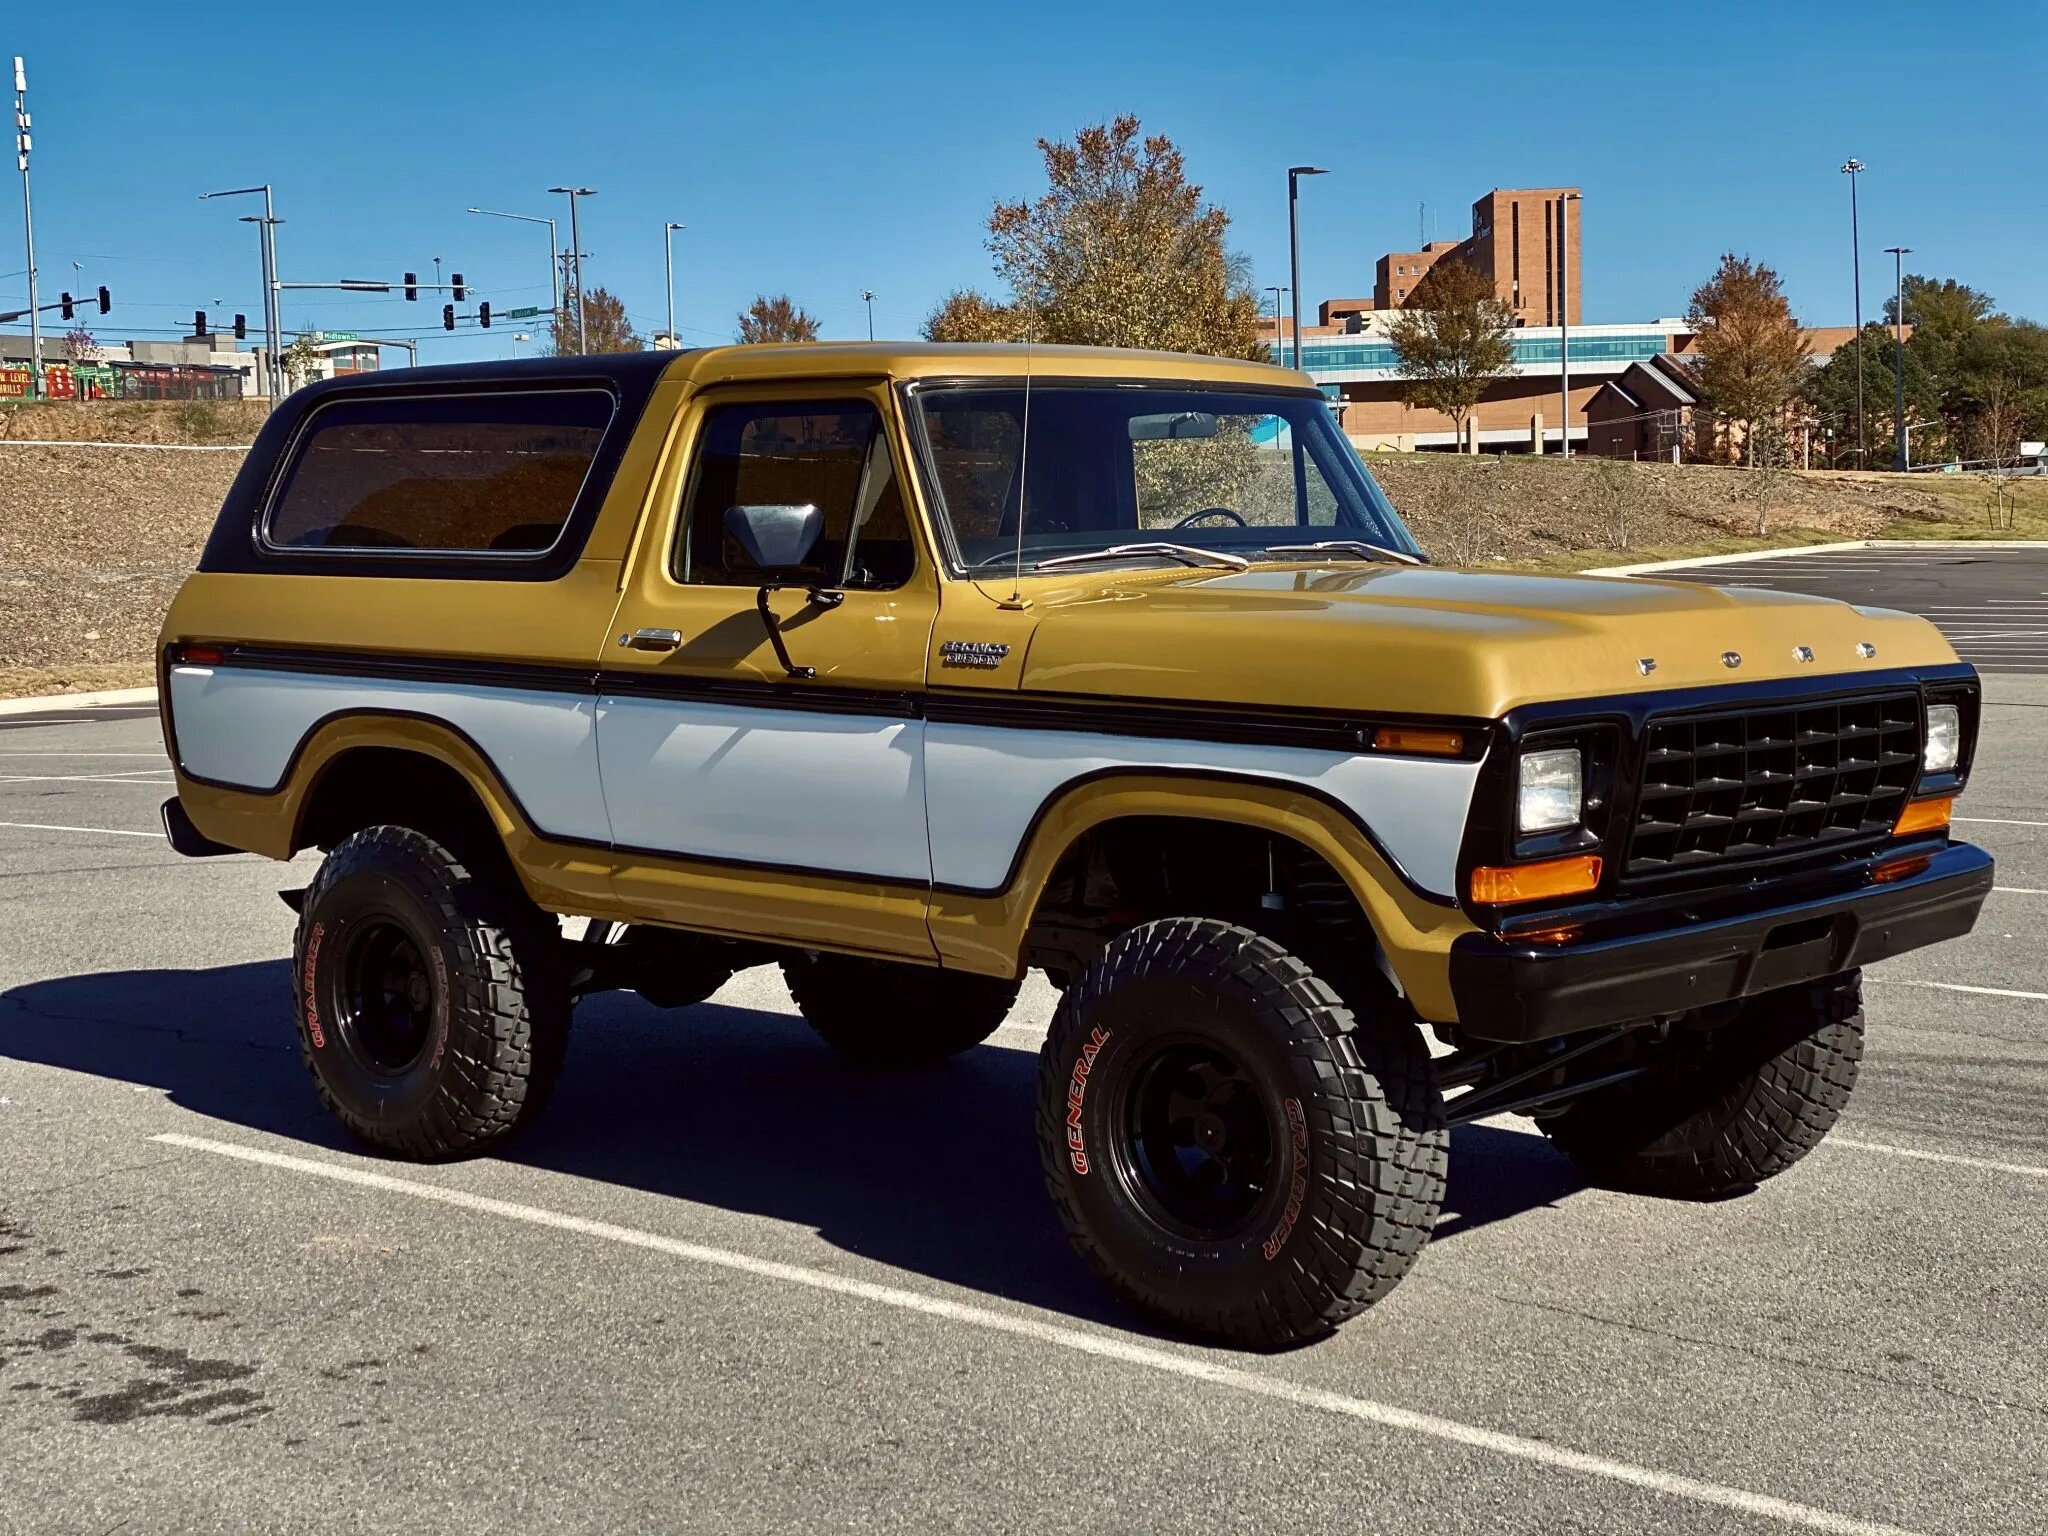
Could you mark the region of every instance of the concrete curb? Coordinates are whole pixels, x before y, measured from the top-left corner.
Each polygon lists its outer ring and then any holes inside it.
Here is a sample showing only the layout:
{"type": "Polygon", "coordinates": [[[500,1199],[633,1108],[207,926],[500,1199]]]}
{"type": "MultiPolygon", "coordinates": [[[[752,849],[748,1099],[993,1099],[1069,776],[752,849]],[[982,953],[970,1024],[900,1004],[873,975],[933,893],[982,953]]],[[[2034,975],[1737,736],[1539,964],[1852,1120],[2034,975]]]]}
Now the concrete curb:
{"type": "Polygon", "coordinates": [[[158,693],[154,686],[147,687],[18,698],[0,699],[0,716],[34,713],[55,710],[106,705],[154,704],[158,693]]]}
{"type": "Polygon", "coordinates": [[[1627,565],[1586,569],[1579,574],[1602,576],[1626,576],[1672,570],[1745,563],[1814,554],[1861,550],[1918,549],[1945,550],[2036,548],[2048,549],[2048,540],[1865,540],[1840,541],[1806,546],[1795,546],[1627,565]]]}

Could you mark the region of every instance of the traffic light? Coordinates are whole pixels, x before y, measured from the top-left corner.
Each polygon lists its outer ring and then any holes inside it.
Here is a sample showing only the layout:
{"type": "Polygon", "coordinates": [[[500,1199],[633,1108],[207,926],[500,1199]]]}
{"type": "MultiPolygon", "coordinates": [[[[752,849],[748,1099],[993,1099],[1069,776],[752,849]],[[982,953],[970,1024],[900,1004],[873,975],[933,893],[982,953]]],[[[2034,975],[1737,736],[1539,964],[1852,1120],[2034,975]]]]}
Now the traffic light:
{"type": "Polygon", "coordinates": [[[196,336],[201,339],[209,337],[208,322],[206,312],[201,309],[194,312],[194,331],[196,336]]]}
{"type": "Polygon", "coordinates": [[[452,295],[455,301],[460,302],[465,298],[465,287],[463,275],[459,272],[453,274],[452,283],[452,295]]]}
{"type": "Polygon", "coordinates": [[[68,292],[62,292],[60,296],[60,308],[62,319],[69,320],[75,318],[75,313],[73,296],[68,292]]]}
{"type": "Polygon", "coordinates": [[[416,272],[409,271],[404,273],[404,299],[410,303],[418,299],[418,281],[416,272]]]}
{"type": "Polygon", "coordinates": [[[479,304],[478,313],[479,325],[484,328],[489,328],[491,324],[491,306],[487,300],[479,304]]]}
{"type": "Polygon", "coordinates": [[[111,305],[110,289],[102,284],[97,291],[97,299],[99,312],[103,315],[109,313],[111,305]]]}
{"type": "Polygon", "coordinates": [[[234,335],[237,340],[245,340],[247,335],[246,315],[238,313],[234,317],[234,335]]]}
{"type": "Polygon", "coordinates": [[[444,305],[443,322],[444,329],[453,332],[456,328],[455,306],[451,303],[444,305]]]}

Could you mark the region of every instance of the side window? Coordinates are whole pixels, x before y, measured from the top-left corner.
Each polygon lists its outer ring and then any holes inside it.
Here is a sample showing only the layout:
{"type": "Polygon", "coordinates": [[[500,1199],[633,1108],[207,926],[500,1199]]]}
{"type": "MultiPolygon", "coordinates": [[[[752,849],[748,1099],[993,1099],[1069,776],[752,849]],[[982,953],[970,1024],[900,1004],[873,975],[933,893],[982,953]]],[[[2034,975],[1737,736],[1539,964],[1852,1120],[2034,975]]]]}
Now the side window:
{"type": "Polygon", "coordinates": [[[824,514],[824,533],[800,579],[827,586],[885,589],[902,585],[914,571],[915,557],[901,488],[879,411],[867,401],[739,404],[715,407],[706,416],[685,493],[681,532],[671,562],[675,579],[693,584],[758,586],[761,578],[725,531],[725,510],[739,505],[814,505],[824,514]]]}
{"type": "Polygon", "coordinates": [[[346,552],[540,555],[557,544],[615,412],[613,396],[600,389],[345,398],[317,408],[302,433],[266,516],[264,538],[273,548],[346,552]]]}

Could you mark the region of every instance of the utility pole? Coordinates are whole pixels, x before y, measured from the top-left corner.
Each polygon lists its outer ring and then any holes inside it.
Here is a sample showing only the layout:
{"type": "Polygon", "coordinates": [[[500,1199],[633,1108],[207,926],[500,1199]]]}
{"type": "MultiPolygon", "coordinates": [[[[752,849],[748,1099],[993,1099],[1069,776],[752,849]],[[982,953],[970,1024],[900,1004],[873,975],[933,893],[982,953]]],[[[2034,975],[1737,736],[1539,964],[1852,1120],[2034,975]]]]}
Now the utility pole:
{"type": "Polygon", "coordinates": [[[1895,256],[1895,443],[1894,469],[1903,472],[1910,469],[1910,464],[1903,384],[1904,336],[1902,269],[1903,255],[1911,253],[1911,248],[1891,247],[1885,251],[1895,256]]]}
{"type": "Polygon", "coordinates": [[[39,306],[38,275],[34,244],[29,159],[32,146],[31,119],[27,110],[24,59],[16,55],[13,59],[14,87],[16,99],[17,157],[22,180],[31,344],[29,393],[31,398],[43,398],[43,367],[39,306]]]}
{"type": "Polygon", "coordinates": [[[588,187],[563,185],[549,188],[550,193],[565,195],[569,198],[571,230],[571,262],[570,269],[573,274],[573,301],[578,353],[587,352],[587,335],[584,320],[583,300],[584,292],[581,264],[584,255],[580,241],[579,198],[596,195],[596,190],[588,187]]]}
{"type": "Polygon", "coordinates": [[[1867,167],[1852,156],[1841,168],[1841,172],[1850,178],[1852,210],[1852,249],[1855,333],[1857,444],[1859,469],[1868,469],[1864,397],[1864,361],[1860,291],[1860,236],[1857,194],[1858,177],[1867,167]]]}

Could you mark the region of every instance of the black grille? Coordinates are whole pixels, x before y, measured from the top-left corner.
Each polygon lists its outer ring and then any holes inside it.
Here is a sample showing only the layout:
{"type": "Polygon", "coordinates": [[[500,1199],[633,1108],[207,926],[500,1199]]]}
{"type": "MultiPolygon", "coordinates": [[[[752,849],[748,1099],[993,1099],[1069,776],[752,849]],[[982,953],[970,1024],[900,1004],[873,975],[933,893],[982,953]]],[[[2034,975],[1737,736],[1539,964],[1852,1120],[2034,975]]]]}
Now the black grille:
{"type": "Polygon", "coordinates": [[[1641,791],[1625,864],[1626,877],[1637,878],[1874,843],[1888,833],[1915,784],[1921,753],[1920,705],[1915,692],[1652,720],[1647,728],[1641,791]]]}

